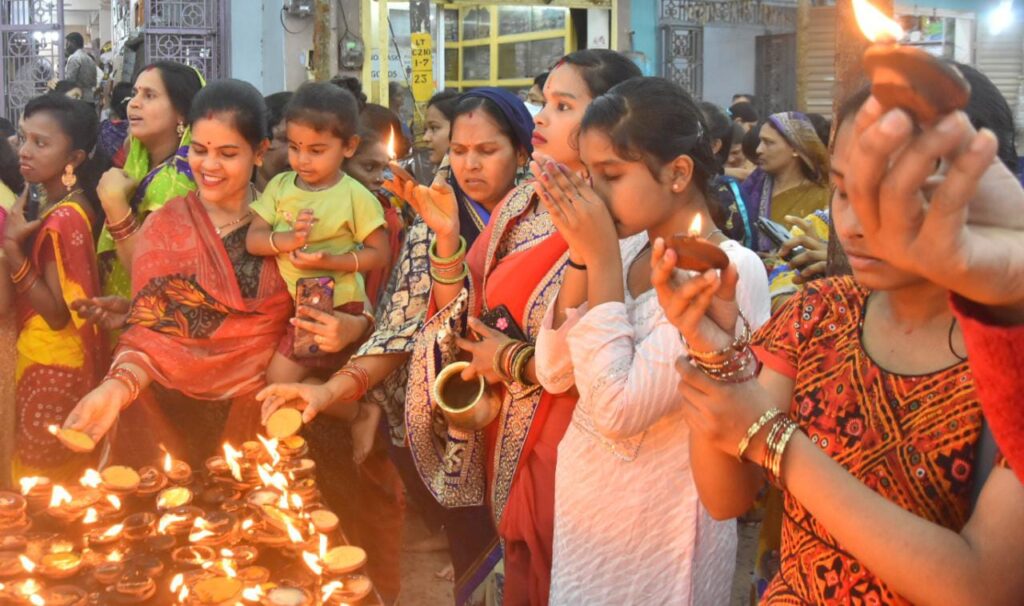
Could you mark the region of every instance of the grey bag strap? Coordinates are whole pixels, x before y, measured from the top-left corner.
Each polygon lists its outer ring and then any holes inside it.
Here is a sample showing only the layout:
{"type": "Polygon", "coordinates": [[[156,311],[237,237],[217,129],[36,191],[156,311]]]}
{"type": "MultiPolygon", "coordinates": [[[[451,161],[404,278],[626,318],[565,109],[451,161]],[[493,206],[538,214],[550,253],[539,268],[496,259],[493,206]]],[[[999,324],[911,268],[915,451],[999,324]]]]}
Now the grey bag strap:
{"type": "Polygon", "coordinates": [[[975,464],[975,471],[971,497],[972,511],[976,505],[982,489],[994,467],[997,450],[997,446],[987,419],[983,419],[981,433],[976,449],[975,464]]]}

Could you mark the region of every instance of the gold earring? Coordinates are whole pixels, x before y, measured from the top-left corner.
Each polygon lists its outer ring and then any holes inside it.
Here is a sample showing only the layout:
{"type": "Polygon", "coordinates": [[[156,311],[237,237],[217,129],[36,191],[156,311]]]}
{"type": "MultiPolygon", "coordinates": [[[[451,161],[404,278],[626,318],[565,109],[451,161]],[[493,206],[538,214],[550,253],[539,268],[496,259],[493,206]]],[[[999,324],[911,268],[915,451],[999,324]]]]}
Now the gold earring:
{"type": "Polygon", "coordinates": [[[61,182],[69,192],[74,188],[77,183],[77,177],[75,174],[73,165],[69,163],[66,166],[63,174],[61,177],[61,182]]]}
{"type": "Polygon", "coordinates": [[[182,122],[178,122],[176,129],[177,136],[180,138],[184,135],[185,129],[184,125],[182,122]]]}

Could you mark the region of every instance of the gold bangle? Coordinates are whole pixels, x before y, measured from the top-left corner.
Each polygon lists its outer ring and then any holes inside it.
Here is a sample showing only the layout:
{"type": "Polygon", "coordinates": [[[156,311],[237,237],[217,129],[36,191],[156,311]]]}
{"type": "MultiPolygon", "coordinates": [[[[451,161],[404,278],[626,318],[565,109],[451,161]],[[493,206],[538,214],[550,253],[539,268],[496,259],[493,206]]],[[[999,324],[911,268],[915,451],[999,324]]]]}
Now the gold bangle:
{"type": "Polygon", "coordinates": [[[355,268],[353,272],[354,273],[358,273],[360,264],[358,254],[354,251],[349,251],[349,253],[353,256],[355,263],[355,268]]]}
{"type": "Polygon", "coordinates": [[[739,313],[738,317],[742,324],[743,328],[739,337],[735,337],[733,342],[729,345],[719,350],[705,352],[697,351],[690,349],[688,355],[695,360],[705,362],[714,362],[726,357],[731,353],[744,350],[749,344],[751,329],[749,323],[743,314],[739,313]]]}
{"type": "Polygon", "coordinates": [[[505,354],[509,349],[517,344],[517,340],[508,340],[500,346],[496,351],[492,361],[493,371],[501,378],[503,382],[508,383],[512,382],[512,378],[505,373],[502,367],[502,361],[505,354]]]}
{"type": "Polygon", "coordinates": [[[737,459],[743,463],[743,457],[753,437],[764,428],[766,424],[780,414],[782,414],[781,410],[777,408],[773,408],[764,412],[748,429],[744,437],[739,443],[737,451],[737,459]]]}
{"type": "Polygon", "coordinates": [[[469,273],[467,265],[463,261],[462,269],[459,274],[451,277],[447,277],[438,273],[434,268],[431,268],[430,273],[433,280],[439,284],[450,285],[461,283],[469,273]]]}
{"type": "Polygon", "coordinates": [[[276,255],[282,254],[282,252],[275,243],[274,238],[276,232],[270,230],[269,237],[269,243],[272,250],[276,255]]]}
{"type": "Polygon", "coordinates": [[[783,483],[781,475],[781,467],[782,461],[785,451],[792,436],[798,428],[796,423],[791,420],[780,437],[776,448],[776,454],[773,463],[772,473],[778,486],[783,488],[783,483]]]}
{"type": "Polygon", "coordinates": [[[762,458],[761,465],[769,474],[774,451],[774,446],[779,436],[786,417],[781,416],[776,418],[771,427],[766,439],[766,444],[762,458]]]}

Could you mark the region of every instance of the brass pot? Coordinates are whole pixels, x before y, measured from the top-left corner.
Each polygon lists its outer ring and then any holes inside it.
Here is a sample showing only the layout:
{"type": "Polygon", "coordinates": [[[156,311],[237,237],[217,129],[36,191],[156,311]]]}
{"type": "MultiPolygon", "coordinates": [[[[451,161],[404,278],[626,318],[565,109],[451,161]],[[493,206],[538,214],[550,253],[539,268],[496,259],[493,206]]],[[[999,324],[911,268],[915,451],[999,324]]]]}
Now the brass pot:
{"type": "Polygon", "coordinates": [[[477,377],[476,381],[468,382],[461,379],[461,372],[470,365],[467,361],[459,361],[448,365],[437,375],[433,387],[433,398],[452,427],[468,431],[479,431],[489,424],[499,413],[502,401],[489,389],[483,377],[477,377]]]}

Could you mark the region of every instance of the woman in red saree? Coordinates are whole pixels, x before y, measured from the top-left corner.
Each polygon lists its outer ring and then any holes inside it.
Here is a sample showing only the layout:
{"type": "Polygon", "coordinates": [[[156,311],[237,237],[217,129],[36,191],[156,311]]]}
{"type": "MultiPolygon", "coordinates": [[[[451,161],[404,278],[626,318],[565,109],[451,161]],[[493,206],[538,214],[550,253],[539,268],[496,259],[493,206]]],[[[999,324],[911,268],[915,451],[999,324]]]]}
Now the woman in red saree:
{"type": "Polygon", "coordinates": [[[171,200],[144,223],[132,260],[132,302],[127,329],[121,336],[107,379],[81,400],[64,425],[87,432],[96,440],[108,432],[121,411],[145,391],[151,391],[160,408],[135,406],[133,412],[147,412],[130,424],[145,432],[120,428],[114,440],[125,451],[149,450],[160,440],[154,436],[159,411],[166,414],[188,445],[181,456],[199,464],[226,439],[237,444],[254,436],[259,426],[259,409],[253,396],[264,384],[265,369],[281,337],[292,310],[290,298],[273,261],[247,254],[245,244],[253,192],[248,180],[266,148],[263,99],[252,86],[238,81],[223,81],[205,89],[193,102],[193,140],[188,159],[199,190],[171,200]]]}
{"type": "MultiPolygon", "coordinates": [[[[567,271],[570,251],[564,239],[557,233],[529,183],[514,189],[496,210],[489,225],[465,256],[464,281],[448,274],[451,266],[461,269],[458,220],[453,201],[435,188],[419,188],[408,198],[436,234],[432,249],[433,298],[430,316],[418,338],[411,361],[406,410],[406,424],[413,457],[423,479],[438,500],[449,508],[489,503],[504,547],[504,601],[505,605],[547,605],[550,581],[557,446],[571,419],[576,397],[570,394],[556,395],[542,391],[537,382],[529,343],[516,343],[476,319],[483,312],[505,307],[530,342],[535,340],[548,305],[553,302],[566,272],[586,270],[581,266],[567,271]],[[472,354],[471,366],[462,377],[483,376],[503,401],[500,415],[480,433],[465,432],[446,425],[433,400],[432,387],[437,374],[457,357],[459,348],[472,354]],[[501,349],[524,356],[522,370],[513,377],[494,366],[501,349]],[[454,337],[474,333],[479,341],[454,337]]],[[[546,107],[535,119],[536,127],[532,139],[537,153],[578,169],[582,168],[577,150],[569,143],[589,102],[618,82],[641,75],[638,68],[620,53],[588,50],[570,54],[552,70],[545,87],[546,107]]],[[[452,164],[464,161],[453,147],[452,164]]]]}
{"type": "Polygon", "coordinates": [[[40,185],[46,199],[33,222],[25,219],[27,191],[20,197],[6,217],[3,246],[14,287],[18,329],[15,403],[17,418],[12,478],[44,474],[58,481],[76,477],[91,459],[66,450],[48,431],[50,425],[60,423],[82,395],[96,384],[103,372],[107,350],[99,329],[70,312],[70,302],[80,297],[98,295],[98,275],[92,237],[94,207],[86,195],[89,168],[82,169],[96,140],[97,119],[87,104],[55,95],[35,98],[27,104],[19,130],[23,142],[18,156],[25,181],[40,185]]]}

